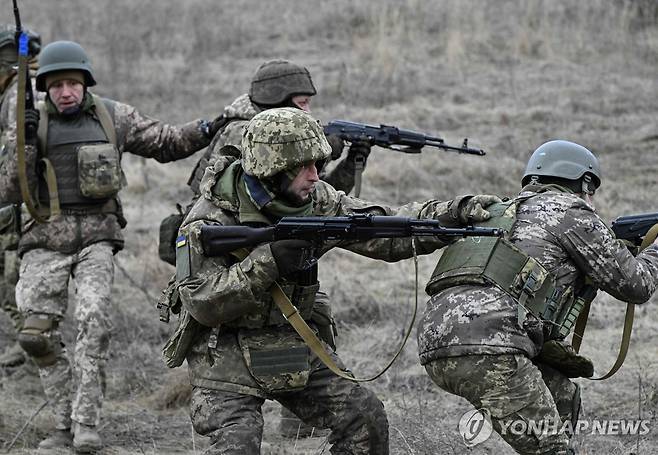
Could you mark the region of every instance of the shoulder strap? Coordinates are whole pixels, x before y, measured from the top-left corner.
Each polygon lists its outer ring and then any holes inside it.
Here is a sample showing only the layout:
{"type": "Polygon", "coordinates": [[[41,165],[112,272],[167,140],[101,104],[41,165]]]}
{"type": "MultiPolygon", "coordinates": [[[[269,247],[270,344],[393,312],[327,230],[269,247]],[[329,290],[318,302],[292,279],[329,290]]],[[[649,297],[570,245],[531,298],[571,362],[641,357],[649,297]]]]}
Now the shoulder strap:
{"type": "Polygon", "coordinates": [[[92,94],[93,100],[94,100],[95,112],[97,116],[102,128],[108,139],[113,145],[117,146],[117,139],[115,126],[111,116],[108,110],[103,101],[98,95],[92,94]]]}

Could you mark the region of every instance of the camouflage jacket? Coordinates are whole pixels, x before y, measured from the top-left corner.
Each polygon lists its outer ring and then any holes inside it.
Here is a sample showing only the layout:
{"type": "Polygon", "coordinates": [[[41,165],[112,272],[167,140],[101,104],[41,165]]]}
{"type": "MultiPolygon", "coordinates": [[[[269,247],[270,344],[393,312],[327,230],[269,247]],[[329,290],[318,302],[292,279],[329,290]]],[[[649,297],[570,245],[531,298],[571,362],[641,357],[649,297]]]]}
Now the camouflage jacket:
{"type": "MultiPolygon", "coordinates": [[[[240,260],[229,255],[214,257],[204,256],[199,236],[202,225],[238,225],[239,201],[220,198],[216,191],[216,184],[227,169],[236,173],[232,181],[236,182],[240,175],[230,163],[236,160],[232,157],[220,157],[212,167],[207,168],[201,186],[201,195],[187,216],[180,230],[181,238],[185,237],[188,244],[190,268],[185,277],[179,276],[178,291],[185,311],[197,321],[193,346],[186,352],[192,385],[260,396],[267,395],[250,373],[245,351],[253,340],[260,339],[261,348],[276,348],[278,339],[289,344],[292,339],[304,346],[283,318],[278,325],[271,322],[272,314],[278,311],[270,296],[269,289],[280,276],[268,243],[253,249],[246,258],[240,260]],[[267,334],[269,341],[262,341],[267,334]]],[[[357,213],[365,213],[439,219],[444,225],[456,225],[448,211],[451,206],[459,205],[459,201],[442,202],[433,200],[421,203],[411,203],[395,209],[347,196],[324,182],[319,181],[313,196],[313,216],[338,216],[357,213]]],[[[342,243],[340,247],[369,257],[390,261],[397,261],[412,256],[411,239],[376,239],[359,243],[342,243]]],[[[427,254],[446,244],[437,238],[416,239],[417,254],[427,254]]],[[[331,244],[324,247],[322,253],[337,245],[331,244]]]]}
{"type": "MultiPolygon", "coordinates": [[[[529,185],[518,197],[530,197],[518,205],[516,221],[510,233],[510,242],[538,261],[556,277],[558,291],[573,286],[576,292],[583,287],[586,276],[600,289],[625,302],[642,303],[649,299],[658,284],[658,248],[651,246],[634,258],[622,242],[614,238],[612,233],[590,205],[574,194],[556,191],[536,192],[529,185]]],[[[511,297],[495,286],[459,285],[442,290],[429,300],[425,314],[418,328],[418,340],[421,363],[425,364],[439,358],[477,354],[522,353],[532,358],[538,354],[548,328],[538,321],[523,328],[518,324],[517,303],[511,297]]]]}
{"type": "MultiPolygon", "coordinates": [[[[131,153],[163,162],[167,162],[184,158],[208,145],[209,141],[198,127],[198,120],[178,126],[169,125],[139,113],[134,107],[116,101],[106,100],[113,105],[113,121],[117,138],[117,146],[120,154],[131,153]]],[[[86,246],[101,241],[111,241],[117,251],[124,246],[117,215],[113,214],[100,214],[63,214],[47,223],[41,224],[29,220],[25,225],[19,247],[20,253],[36,248],[45,248],[68,254],[79,251],[86,246]]],[[[4,112],[0,124],[8,125],[5,134],[5,149],[1,158],[0,173],[0,200],[11,202],[18,202],[22,200],[19,186],[16,153],[15,109],[17,92],[13,90],[4,102],[11,107],[4,112]]],[[[29,186],[34,190],[42,179],[37,173],[37,162],[39,153],[36,147],[26,145],[26,164],[29,186]]],[[[58,114],[49,116],[49,123],[61,121],[58,114]]],[[[80,115],[92,115],[89,111],[80,115]]]]}
{"type": "MultiPolygon", "coordinates": [[[[261,109],[252,103],[247,94],[243,94],[234,100],[229,106],[225,107],[223,114],[228,123],[217,133],[195,167],[189,179],[188,183],[196,195],[200,193],[199,185],[206,167],[211,166],[221,156],[233,156],[240,159],[242,133],[247,124],[261,109]]],[[[338,162],[329,172],[325,172],[320,175],[321,179],[329,183],[335,188],[349,194],[355,183],[353,161],[346,158],[338,162]]],[[[342,149],[342,141],[336,142],[330,140],[331,149],[340,147],[341,150],[334,150],[331,156],[340,156],[342,149]]]]}

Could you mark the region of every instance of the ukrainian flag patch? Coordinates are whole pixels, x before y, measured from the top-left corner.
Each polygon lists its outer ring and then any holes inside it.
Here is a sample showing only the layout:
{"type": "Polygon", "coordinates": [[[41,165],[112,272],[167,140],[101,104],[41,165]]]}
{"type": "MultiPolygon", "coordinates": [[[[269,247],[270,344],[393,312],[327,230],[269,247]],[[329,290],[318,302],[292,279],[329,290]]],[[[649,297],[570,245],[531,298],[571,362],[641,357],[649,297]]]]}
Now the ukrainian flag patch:
{"type": "Polygon", "coordinates": [[[176,248],[179,248],[184,246],[187,244],[187,240],[186,236],[182,235],[176,238],[176,248]]]}

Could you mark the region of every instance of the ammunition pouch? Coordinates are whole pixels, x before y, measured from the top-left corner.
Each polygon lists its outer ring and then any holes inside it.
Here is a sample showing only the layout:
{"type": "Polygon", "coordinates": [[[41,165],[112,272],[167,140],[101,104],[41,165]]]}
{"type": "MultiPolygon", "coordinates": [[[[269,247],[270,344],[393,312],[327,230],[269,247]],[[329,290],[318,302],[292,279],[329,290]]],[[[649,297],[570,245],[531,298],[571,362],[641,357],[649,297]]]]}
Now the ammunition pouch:
{"type": "Polygon", "coordinates": [[[202,331],[203,326],[196,321],[186,310],[181,309],[177,328],[171,337],[166,342],[162,352],[164,363],[170,368],[175,368],[181,365],[186,358],[188,352],[194,343],[198,336],[202,331]]]}
{"type": "Polygon", "coordinates": [[[158,254],[160,259],[172,265],[176,266],[176,239],[178,235],[178,231],[185,217],[180,206],[177,205],[179,213],[172,214],[163,219],[161,222],[159,230],[159,237],[158,254]]]}
{"type": "Polygon", "coordinates": [[[79,189],[82,196],[93,199],[105,199],[110,198],[116,195],[122,187],[125,178],[121,169],[120,156],[119,152],[115,145],[110,143],[102,143],[100,144],[87,144],[79,146],[77,151],[78,161],[78,169],[79,189]]]}
{"type": "Polygon", "coordinates": [[[18,335],[18,342],[25,352],[34,359],[35,363],[40,367],[44,367],[52,365],[56,363],[57,357],[61,352],[61,344],[50,337],[52,332],[58,324],[47,315],[34,314],[27,317],[23,323],[23,327],[18,335]]]}
{"type": "Polygon", "coordinates": [[[583,377],[588,378],[592,377],[594,372],[594,367],[591,360],[576,353],[572,346],[564,342],[556,340],[545,342],[539,355],[533,360],[547,365],[557,370],[569,378],[583,377]]]}
{"type": "Polygon", "coordinates": [[[310,350],[303,340],[291,329],[284,329],[272,327],[254,331],[242,330],[238,332],[238,341],[248,368],[251,375],[262,389],[269,394],[273,394],[303,389],[307,384],[310,374],[310,350]]]}

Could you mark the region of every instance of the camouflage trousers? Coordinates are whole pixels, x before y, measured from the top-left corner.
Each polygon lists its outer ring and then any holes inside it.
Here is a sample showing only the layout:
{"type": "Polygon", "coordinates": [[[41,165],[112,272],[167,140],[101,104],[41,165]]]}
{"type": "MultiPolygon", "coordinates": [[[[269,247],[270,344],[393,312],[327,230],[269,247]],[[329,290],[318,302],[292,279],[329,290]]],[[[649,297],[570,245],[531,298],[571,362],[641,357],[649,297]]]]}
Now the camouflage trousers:
{"type": "Polygon", "coordinates": [[[22,315],[17,307],[15,293],[15,289],[18,278],[18,265],[19,261],[16,250],[7,250],[5,251],[0,251],[0,308],[9,316],[16,331],[20,330],[23,320],[22,315]]]}
{"type": "MultiPolygon", "coordinates": [[[[328,440],[332,445],[330,452],[335,455],[385,455],[389,454],[388,439],[388,423],[383,404],[373,392],[359,385],[338,377],[325,367],[315,365],[305,389],[276,395],[274,399],[298,416],[305,423],[315,427],[332,429],[328,440]]],[[[196,433],[211,437],[211,444],[204,455],[258,455],[260,451],[264,423],[261,408],[265,400],[255,396],[196,387],[193,391],[191,403],[191,418],[196,433]]]]}
{"type": "Polygon", "coordinates": [[[472,355],[438,359],[424,366],[432,379],[442,389],[466,399],[476,408],[488,411],[493,428],[520,454],[526,455],[537,454],[564,455],[569,453],[569,436],[562,431],[532,431],[522,432],[508,431],[515,422],[523,421],[529,426],[531,422],[549,422],[559,430],[567,420],[573,422],[577,421],[580,404],[579,388],[562,374],[551,368],[543,365],[539,367],[523,355],[504,354],[506,355],[472,355]]]}
{"type": "Polygon", "coordinates": [[[111,323],[110,317],[111,305],[110,293],[114,275],[114,267],[112,247],[108,242],[99,242],[86,247],[76,254],[66,254],[44,249],[31,250],[23,255],[16,295],[19,308],[25,316],[32,314],[47,315],[54,323],[52,329],[45,333],[53,345],[61,346],[54,364],[39,368],[42,384],[55,414],[57,429],[70,429],[71,420],[87,425],[98,425],[105,387],[105,365],[109,347],[111,323]],[[73,364],[69,360],[59,328],[64,321],[69,301],[69,281],[72,276],[74,287],[74,316],[77,327],[77,334],[73,351],[73,364]]]}

